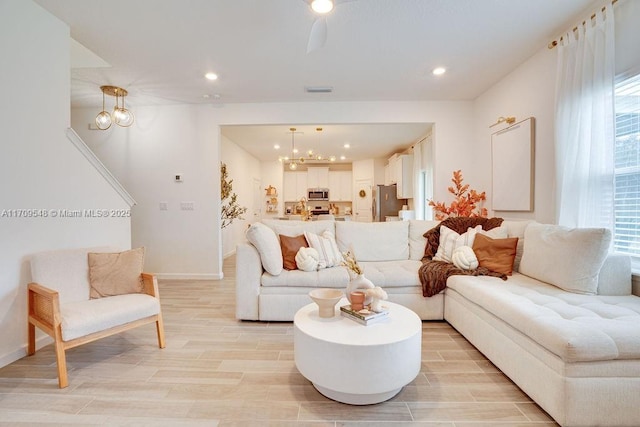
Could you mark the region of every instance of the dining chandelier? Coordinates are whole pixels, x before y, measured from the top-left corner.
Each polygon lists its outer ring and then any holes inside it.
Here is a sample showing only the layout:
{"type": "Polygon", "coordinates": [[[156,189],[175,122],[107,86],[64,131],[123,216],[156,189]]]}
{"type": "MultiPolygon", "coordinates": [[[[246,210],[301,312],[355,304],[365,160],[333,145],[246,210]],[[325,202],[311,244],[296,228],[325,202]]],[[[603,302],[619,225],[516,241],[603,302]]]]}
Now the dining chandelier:
{"type": "Polygon", "coordinates": [[[95,122],[99,130],[107,130],[111,125],[113,123],[123,127],[130,127],[134,122],[134,114],[125,107],[125,98],[128,94],[127,90],[114,86],[100,86],[103,96],[102,110],[96,117],[95,122]],[[105,95],[115,96],[115,105],[111,114],[105,110],[105,95]],[[120,99],[122,100],[121,105],[120,104],[120,99]]]}
{"type": "Polygon", "coordinates": [[[292,145],[291,155],[289,165],[289,169],[292,170],[296,170],[298,166],[298,163],[304,163],[304,159],[305,158],[301,157],[296,162],[295,155],[297,152],[295,148],[295,144],[294,137],[296,130],[296,128],[290,128],[292,145]]]}

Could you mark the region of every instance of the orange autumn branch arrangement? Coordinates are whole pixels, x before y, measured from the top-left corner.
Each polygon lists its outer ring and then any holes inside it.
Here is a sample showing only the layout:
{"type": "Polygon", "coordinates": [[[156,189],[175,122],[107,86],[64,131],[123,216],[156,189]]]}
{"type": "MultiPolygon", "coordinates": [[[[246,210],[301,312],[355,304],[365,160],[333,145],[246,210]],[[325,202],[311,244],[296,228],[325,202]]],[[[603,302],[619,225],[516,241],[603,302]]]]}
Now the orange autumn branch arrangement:
{"type": "Polygon", "coordinates": [[[470,190],[468,184],[463,184],[463,178],[461,170],[453,171],[452,181],[456,187],[448,187],[448,191],[454,195],[455,199],[448,207],[442,202],[429,201],[429,206],[433,207],[436,220],[442,220],[451,217],[487,217],[488,213],[487,209],[480,206],[486,199],[486,195],[484,191],[479,193],[475,190],[470,190]]]}

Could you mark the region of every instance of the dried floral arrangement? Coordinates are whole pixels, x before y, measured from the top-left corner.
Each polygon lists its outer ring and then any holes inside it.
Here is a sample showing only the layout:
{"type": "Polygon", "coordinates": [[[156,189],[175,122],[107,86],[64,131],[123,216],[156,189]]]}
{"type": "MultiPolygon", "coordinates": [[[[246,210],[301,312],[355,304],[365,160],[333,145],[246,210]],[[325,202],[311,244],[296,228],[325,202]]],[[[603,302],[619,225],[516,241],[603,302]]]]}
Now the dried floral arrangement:
{"type": "Polygon", "coordinates": [[[357,275],[361,275],[363,273],[362,269],[358,264],[354,254],[352,251],[348,251],[343,254],[344,261],[340,264],[348,268],[349,271],[357,275]]]}
{"type": "Polygon", "coordinates": [[[232,185],[233,179],[229,180],[227,171],[226,164],[221,162],[220,172],[221,186],[221,228],[223,229],[232,223],[234,219],[244,220],[242,216],[247,210],[247,208],[239,206],[236,193],[232,193],[232,185]]]}
{"type": "Polygon", "coordinates": [[[478,193],[476,190],[470,189],[468,184],[463,184],[463,176],[461,170],[453,171],[453,176],[452,181],[455,187],[448,187],[448,191],[455,196],[455,200],[448,206],[443,202],[435,202],[432,200],[429,201],[429,206],[433,207],[436,220],[442,220],[451,217],[487,217],[488,213],[487,209],[480,206],[486,199],[485,191],[478,193]]]}

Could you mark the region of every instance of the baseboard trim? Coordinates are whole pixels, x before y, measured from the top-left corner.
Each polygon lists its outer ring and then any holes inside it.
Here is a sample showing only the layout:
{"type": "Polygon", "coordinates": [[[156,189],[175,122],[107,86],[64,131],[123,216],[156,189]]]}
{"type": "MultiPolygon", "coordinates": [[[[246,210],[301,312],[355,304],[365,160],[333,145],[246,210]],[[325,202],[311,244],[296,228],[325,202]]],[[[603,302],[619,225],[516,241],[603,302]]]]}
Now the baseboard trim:
{"type": "Polygon", "coordinates": [[[200,274],[178,273],[153,273],[157,278],[161,280],[222,280],[223,276],[222,272],[218,274],[200,274]]]}
{"type": "MultiPolygon", "coordinates": [[[[0,367],[6,366],[26,356],[27,354],[27,344],[25,344],[17,349],[0,357],[0,367]]],[[[47,345],[53,343],[53,339],[46,335],[36,339],[36,351],[47,345]]]]}

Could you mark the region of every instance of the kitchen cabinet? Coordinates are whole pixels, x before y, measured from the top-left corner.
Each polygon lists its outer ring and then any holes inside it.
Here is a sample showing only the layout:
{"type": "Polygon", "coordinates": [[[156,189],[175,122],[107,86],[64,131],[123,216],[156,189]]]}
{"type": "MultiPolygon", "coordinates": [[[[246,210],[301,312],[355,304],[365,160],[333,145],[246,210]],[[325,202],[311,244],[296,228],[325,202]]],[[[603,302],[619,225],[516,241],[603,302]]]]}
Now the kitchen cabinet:
{"type": "Polygon", "coordinates": [[[397,164],[399,156],[398,154],[394,154],[388,159],[388,163],[385,169],[385,185],[392,185],[397,183],[397,164]]]}
{"type": "Polygon", "coordinates": [[[413,173],[413,154],[409,155],[400,155],[397,160],[395,170],[396,174],[397,196],[400,199],[404,199],[413,198],[413,184],[414,180],[413,173]]]}
{"type": "Polygon", "coordinates": [[[307,197],[307,190],[309,187],[307,183],[307,172],[299,171],[294,172],[284,172],[283,183],[283,196],[285,202],[290,202],[299,201],[303,197],[307,197]]]}
{"type": "Polygon", "coordinates": [[[413,154],[395,154],[388,159],[388,164],[385,168],[385,184],[390,185],[397,184],[397,198],[402,199],[409,198],[413,198],[413,154]]]}
{"type": "Polygon", "coordinates": [[[329,182],[329,195],[330,201],[336,202],[337,201],[352,201],[353,197],[352,171],[330,171],[328,176],[329,182]]]}
{"type": "Polygon", "coordinates": [[[329,188],[329,167],[308,167],[307,172],[307,184],[308,188],[329,188]]]}

